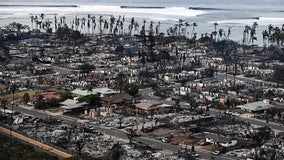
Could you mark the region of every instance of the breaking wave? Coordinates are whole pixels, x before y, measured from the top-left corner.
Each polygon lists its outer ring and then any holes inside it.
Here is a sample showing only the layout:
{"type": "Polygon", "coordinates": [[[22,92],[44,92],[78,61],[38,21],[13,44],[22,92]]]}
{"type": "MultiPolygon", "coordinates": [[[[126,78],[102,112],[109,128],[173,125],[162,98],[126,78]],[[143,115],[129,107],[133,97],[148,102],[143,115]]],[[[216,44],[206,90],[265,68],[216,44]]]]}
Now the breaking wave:
{"type": "Polygon", "coordinates": [[[214,10],[226,10],[228,9],[214,8],[200,7],[189,7],[189,9],[194,10],[203,10],[207,11],[214,10]]]}
{"type": "Polygon", "coordinates": [[[166,7],[154,7],[140,6],[120,6],[120,8],[133,9],[163,9],[166,7]]]}
{"type": "Polygon", "coordinates": [[[247,17],[249,18],[238,19],[234,19],[218,21],[217,23],[222,24],[231,24],[248,25],[252,25],[253,22],[257,22],[259,26],[260,25],[266,26],[270,24],[275,25],[282,25],[284,21],[284,18],[270,17],[247,17]]]}
{"type": "Polygon", "coordinates": [[[57,7],[55,8],[60,7],[80,7],[76,5],[0,5],[0,7],[57,7]]]}

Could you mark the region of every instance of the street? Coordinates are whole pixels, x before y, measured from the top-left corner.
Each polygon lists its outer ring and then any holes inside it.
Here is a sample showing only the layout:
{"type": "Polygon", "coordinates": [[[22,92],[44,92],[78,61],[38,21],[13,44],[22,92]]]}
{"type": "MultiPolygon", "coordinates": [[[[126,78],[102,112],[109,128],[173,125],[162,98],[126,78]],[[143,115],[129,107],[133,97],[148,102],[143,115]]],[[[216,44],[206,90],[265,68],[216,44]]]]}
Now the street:
{"type": "MultiPolygon", "coordinates": [[[[53,119],[63,120],[64,121],[68,124],[73,125],[77,125],[75,126],[80,127],[84,126],[85,121],[82,121],[78,119],[77,120],[73,118],[69,118],[66,116],[57,116],[51,115],[46,112],[40,111],[36,111],[31,109],[27,109],[22,107],[16,106],[14,106],[13,109],[15,111],[20,112],[24,114],[35,115],[33,116],[39,117],[44,119],[48,116],[53,119]]],[[[181,149],[182,149],[182,147],[178,145],[173,145],[156,140],[147,138],[148,137],[134,137],[133,141],[138,143],[142,143],[153,147],[154,148],[159,148],[167,150],[174,152],[176,152],[181,149]]],[[[97,125],[93,125],[94,129],[98,130],[107,135],[128,141],[128,139],[126,133],[120,130],[112,128],[105,127],[97,125]]],[[[210,157],[212,157],[211,153],[207,151],[199,149],[196,146],[196,149],[195,149],[200,156],[200,157],[210,159],[210,157]]],[[[220,155],[219,157],[218,155],[218,160],[222,160],[235,159],[233,158],[227,157],[220,155]]],[[[9,106],[9,109],[11,109],[11,106],[9,106]]],[[[90,124],[92,124],[91,121],[90,124]]]]}

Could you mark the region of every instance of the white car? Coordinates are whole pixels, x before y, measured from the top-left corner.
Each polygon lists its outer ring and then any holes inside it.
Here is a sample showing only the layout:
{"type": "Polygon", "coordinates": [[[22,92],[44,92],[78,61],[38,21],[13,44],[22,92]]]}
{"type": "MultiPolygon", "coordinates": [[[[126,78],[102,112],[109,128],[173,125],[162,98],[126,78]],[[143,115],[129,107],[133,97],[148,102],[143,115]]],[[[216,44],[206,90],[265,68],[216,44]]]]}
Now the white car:
{"type": "Polygon", "coordinates": [[[164,143],[169,143],[169,139],[167,138],[162,138],[162,140],[160,140],[164,143]]]}
{"type": "Polygon", "coordinates": [[[219,155],[220,153],[220,151],[212,151],[211,154],[215,155],[219,155]]]}
{"type": "Polygon", "coordinates": [[[225,114],[232,114],[233,112],[231,110],[227,110],[226,109],[225,114]]]}
{"type": "Polygon", "coordinates": [[[193,157],[199,157],[199,154],[195,152],[192,152],[191,155],[193,157]]]}
{"type": "Polygon", "coordinates": [[[237,117],[240,116],[240,114],[236,112],[234,112],[230,115],[237,116],[237,117]]]}

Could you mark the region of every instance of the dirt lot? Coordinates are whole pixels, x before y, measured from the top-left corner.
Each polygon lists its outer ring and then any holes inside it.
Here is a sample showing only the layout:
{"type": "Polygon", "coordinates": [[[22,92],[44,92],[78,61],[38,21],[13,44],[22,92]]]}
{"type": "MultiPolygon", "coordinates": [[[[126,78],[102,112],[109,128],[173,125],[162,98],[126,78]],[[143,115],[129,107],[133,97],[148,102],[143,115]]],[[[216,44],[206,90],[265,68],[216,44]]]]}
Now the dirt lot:
{"type": "MultiPolygon", "coordinates": [[[[23,95],[26,93],[28,93],[30,97],[31,98],[36,95],[43,94],[48,94],[55,93],[58,91],[54,89],[52,89],[47,91],[41,90],[33,90],[21,91],[17,90],[15,93],[14,97],[15,103],[22,104],[23,102],[23,95]]],[[[13,101],[13,94],[11,93],[6,94],[0,95],[0,99],[7,99],[9,103],[13,101]]]]}
{"type": "Polygon", "coordinates": [[[181,131],[171,129],[163,128],[158,128],[153,131],[154,132],[148,133],[141,133],[145,136],[148,136],[155,139],[160,140],[165,137],[172,137],[172,140],[170,141],[175,141],[182,145],[192,145],[192,144],[197,142],[202,139],[203,139],[204,135],[194,135],[190,133],[185,133],[181,131]]]}

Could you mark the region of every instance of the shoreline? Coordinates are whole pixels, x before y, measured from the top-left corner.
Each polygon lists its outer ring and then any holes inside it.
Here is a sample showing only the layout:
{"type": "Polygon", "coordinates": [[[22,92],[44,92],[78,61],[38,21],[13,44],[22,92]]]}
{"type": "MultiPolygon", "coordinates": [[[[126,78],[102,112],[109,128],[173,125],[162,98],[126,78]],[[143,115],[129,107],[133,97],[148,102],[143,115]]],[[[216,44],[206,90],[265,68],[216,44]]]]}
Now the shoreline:
{"type": "Polygon", "coordinates": [[[1,6],[0,4],[0,7],[70,7],[75,8],[80,6],[76,5],[35,5],[37,4],[25,5],[26,4],[19,5],[15,4],[17,5],[9,4],[11,5],[6,5],[2,4],[1,6]]]}

